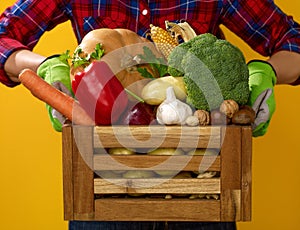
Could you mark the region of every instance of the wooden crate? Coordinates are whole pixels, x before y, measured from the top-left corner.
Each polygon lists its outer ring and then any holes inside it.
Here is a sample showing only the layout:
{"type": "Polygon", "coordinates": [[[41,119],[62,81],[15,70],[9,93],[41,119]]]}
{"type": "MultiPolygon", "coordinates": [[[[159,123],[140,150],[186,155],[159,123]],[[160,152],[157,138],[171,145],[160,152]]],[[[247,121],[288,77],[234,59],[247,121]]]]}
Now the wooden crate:
{"type": "Polygon", "coordinates": [[[225,127],[219,126],[195,127],[167,126],[132,126],[128,127],[118,126],[110,126],[92,127],[65,125],[62,132],[63,142],[63,176],[64,198],[64,214],[65,220],[142,221],[251,221],[251,174],[252,134],[251,127],[230,125],[225,127]],[[218,171],[220,176],[208,179],[193,178],[189,179],[170,179],[154,186],[149,186],[163,179],[159,178],[141,179],[122,179],[104,180],[93,172],[101,170],[122,170],[124,165],[137,168],[147,168],[159,165],[167,160],[169,156],[132,155],[128,156],[112,156],[105,154],[98,154],[99,149],[123,146],[125,142],[127,147],[142,148],[161,147],[173,147],[188,148],[192,145],[198,148],[220,148],[220,153],[218,157],[206,156],[172,156],[177,160],[169,165],[168,170],[175,170],[190,171],[198,171],[200,163],[207,162],[208,171],[218,171]],[[154,194],[218,194],[220,199],[190,199],[186,197],[178,197],[171,199],[166,199],[154,194]],[[121,195],[120,197],[113,194],[127,194],[129,193],[147,194],[146,196],[136,197],[121,195]],[[123,165],[111,164],[112,160],[119,162],[123,165]],[[181,160],[188,163],[182,167],[181,160]],[[133,137],[138,141],[133,141],[129,137],[133,137]],[[145,186],[133,186],[138,183],[145,186]]]}

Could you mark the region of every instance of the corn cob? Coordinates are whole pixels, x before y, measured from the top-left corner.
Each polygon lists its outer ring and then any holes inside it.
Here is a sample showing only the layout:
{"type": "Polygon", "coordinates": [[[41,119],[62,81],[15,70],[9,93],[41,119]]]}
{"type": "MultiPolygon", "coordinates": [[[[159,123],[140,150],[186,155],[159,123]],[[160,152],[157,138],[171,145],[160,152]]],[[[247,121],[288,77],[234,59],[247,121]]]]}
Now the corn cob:
{"type": "Polygon", "coordinates": [[[179,44],[177,40],[172,37],[166,30],[160,27],[154,26],[155,25],[150,24],[150,35],[152,40],[155,44],[161,53],[167,58],[173,49],[179,44]]]}

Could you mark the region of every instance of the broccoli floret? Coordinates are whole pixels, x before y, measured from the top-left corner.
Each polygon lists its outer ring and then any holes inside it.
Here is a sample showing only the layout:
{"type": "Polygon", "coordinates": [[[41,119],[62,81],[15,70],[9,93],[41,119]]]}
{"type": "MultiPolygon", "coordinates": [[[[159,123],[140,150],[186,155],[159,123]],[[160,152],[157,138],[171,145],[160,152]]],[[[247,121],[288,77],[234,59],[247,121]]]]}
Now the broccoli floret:
{"type": "Polygon", "coordinates": [[[169,69],[168,67],[168,72],[170,75],[179,77],[184,75],[183,71],[184,71],[182,67],[181,66],[182,57],[185,56],[185,55],[191,47],[192,43],[186,42],[182,43],[181,42],[180,46],[175,47],[175,48],[170,54],[168,59],[168,63],[169,69]]]}
{"type": "Polygon", "coordinates": [[[187,42],[181,44],[174,49],[168,58],[169,72],[172,76],[183,76],[187,91],[187,102],[197,109],[203,109],[209,111],[218,108],[221,104],[223,100],[231,99],[242,105],[247,103],[250,92],[248,82],[249,74],[243,53],[235,46],[225,40],[219,39],[211,34],[207,33],[198,36],[187,42]]]}

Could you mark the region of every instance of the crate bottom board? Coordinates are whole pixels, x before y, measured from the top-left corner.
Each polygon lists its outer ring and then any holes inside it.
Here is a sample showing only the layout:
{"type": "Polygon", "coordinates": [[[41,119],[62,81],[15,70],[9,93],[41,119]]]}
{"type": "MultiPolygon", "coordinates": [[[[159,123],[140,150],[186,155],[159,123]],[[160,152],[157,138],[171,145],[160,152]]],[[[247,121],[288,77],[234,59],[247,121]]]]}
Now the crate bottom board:
{"type": "Polygon", "coordinates": [[[119,199],[107,198],[103,199],[95,199],[95,220],[112,221],[117,221],[220,221],[221,207],[219,200],[192,200],[180,199],[168,200],[151,198],[142,200],[129,198],[125,199],[119,199]]]}

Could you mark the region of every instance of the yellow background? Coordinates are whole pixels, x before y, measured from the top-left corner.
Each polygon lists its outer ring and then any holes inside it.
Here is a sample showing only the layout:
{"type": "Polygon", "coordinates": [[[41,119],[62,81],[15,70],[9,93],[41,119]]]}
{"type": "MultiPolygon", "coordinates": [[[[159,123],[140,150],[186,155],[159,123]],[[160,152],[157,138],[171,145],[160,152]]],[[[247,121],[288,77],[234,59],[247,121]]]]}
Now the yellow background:
{"type": "MultiPolygon", "coordinates": [[[[0,194],[0,229],[7,230],[18,230],[22,229],[39,230],[67,230],[67,222],[63,220],[62,179],[61,150],[61,134],[54,131],[50,125],[46,112],[44,104],[36,99],[26,90],[22,86],[11,89],[0,84],[0,194]]],[[[300,107],[299,103],[300,95],[300,87],[276,86],[276,92],[277,110],[273,118],[267,134],[262,138],[255,138],[253,144],[253,212],[252,221],[238,224],[239,230],[261,230],[265,229],[282,230],[300,230],[300,175],[299,171],[300,159],[300,107]]],[[[52,31],[46,34],[39,43],[35,50],[45,56],[63,52],[67,49],[74,50],[76,43],[69,22],[57,27],[52,31]]],[[[277,0],[276,3],[287,13],[293,15],[296,20],[300,22],[300,2],[296,0],[277,0]]],[[[238,38],[226,30],[227,38],[241,48],[248,59],[261,58],[238,38]]],[[[12,4],[14,0],[0,1],[0,9],[1,13],[7,6],[12,4]]]]}

